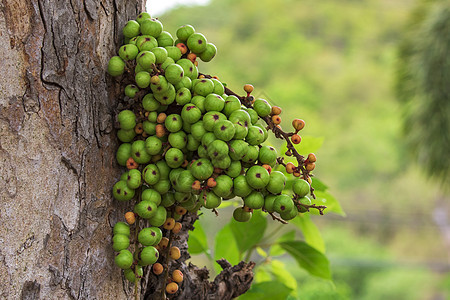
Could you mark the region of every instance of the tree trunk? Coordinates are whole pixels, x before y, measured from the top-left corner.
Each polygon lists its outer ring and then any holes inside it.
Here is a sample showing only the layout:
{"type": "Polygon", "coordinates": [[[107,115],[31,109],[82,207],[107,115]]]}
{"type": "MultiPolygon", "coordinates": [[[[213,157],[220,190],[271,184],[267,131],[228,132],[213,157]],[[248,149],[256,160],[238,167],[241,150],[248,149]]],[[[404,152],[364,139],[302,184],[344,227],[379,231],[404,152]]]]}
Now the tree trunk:
{"type": "Polygon", "coordinates": [[[0,191],[1,199],[0,216],[2,223],[0,227],[0,299],[126,299],[129,292],[123,284],[121,273],[114,265],[114,254],[111,250],[111,224],[116,222],[119,203],[111,198],[111,187],[120,175],[114,157],[117,140],[111,132],[118,94],[105,70],[109,58],[116,53],[123,25],[143,10],[143,0],[83,0],[1,0],[0,5],[0,52],[2,71],[0,78],[0,191]]]}
{"type": "MultiPolygon", "coordinates": [[[[113,127],[119,101],[124,96],[119,85],[105,71],[109,58],[115,54],[122,41],[122,27],[144,9],[143,0],[65,0],[0,0],[0,54],[3,72],[0,76],[0,192],[1,197],[0,216],[2,223],[0,227],[0,299],[133,299],[133,286],[124,280],[121,272],[114,264],[114,253],[111,247],[112,226],[118,221],[123,221],[123,214],[132,204],[115,202],[111,195],[112,186],[119,179],[121,170],[115,160],[115,151],[119,145],[113,127]]],[[[209,282],[208,271],[186,263],[188,232],[197,216],[188,214],[183,220],[184,229],[175,242],[183,252],[183,257],[174,264],[186,274],[178,293],[170,297],[181,299],[230,299],[248,291],[253,277],[252,270],[255,263],[241,263],[233,268],[226,260],[219,261],[224,270],[213,282],[209,282]]],[[[141,298],[154,299],[163,293],[164,283],[146,268],[140,291],[141,298]]]]}

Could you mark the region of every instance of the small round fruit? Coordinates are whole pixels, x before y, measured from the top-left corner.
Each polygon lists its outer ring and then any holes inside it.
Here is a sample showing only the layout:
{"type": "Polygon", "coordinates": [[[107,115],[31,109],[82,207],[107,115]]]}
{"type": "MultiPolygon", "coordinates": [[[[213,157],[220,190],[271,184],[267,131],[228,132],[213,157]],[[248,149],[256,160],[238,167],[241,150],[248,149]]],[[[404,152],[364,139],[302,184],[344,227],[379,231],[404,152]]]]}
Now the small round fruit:
{"type": "Polygon", "coordinates": [[[306,196],[310,191],[310,186],[308,182],[302,179],[295,179],[293,183],[292,188],[293,192],[301,198],[302,197],[306,196]]]}
{"type": "Polygon", "coordinates": [[[170,258],[176,260],[180,258],[181,256],[181,252],[179,248],[175,246],[174,246],[170,248],[169,253],[170,258]]]}
{"type": "Polygon", "coordinates": [[[276,197],[273,207],[273,208],[276,212],[280,214],[284,212],[289,211],[294,207],[294,203],[290,196],[285,194],[283,194],[276,197]]]}
{"type": "Polygon", "coordinates": [[[114,225],[113,230],[113,234],[115,235],[120,234],[124,235],[128,237],[130,237],[130,229],[128,225],[126,223],[122,222],[118,222],[114,225]]]}
{"type": "Polygon", "coordinates": [[[168,230],[172,230],[174,228],[175,224],[175,220],[172,218],[167,218],[163,226],[164,229],[168,230]]]}
{"type": "Polygon", "coordinates": [[[301,142],[301,138],[298,134],[294,134],[291,136],[291,140],[293,144],[299,144],[301,142]]]}
{"type": "Polygon", "coordinates": [[[166,289],[165,289],[168,294],[174,294],[178,291],[178,287],[177,283],[173,282],[167,284],[166,289]]]}
{"type": "Polygon", "coordinates": [[[255,110],[260,117],[265,117],[269,115],[270,115],[272,109],[270,105],[267,101],[268,100],[260,99],[256,99],[253,105],[254,110],[255,110]]]}
{"type": "Polygon", "coordinates": [[[183,42],[187,41],[187,40],[195,31],[194,27],[190,25],[184,25],[180,27],[179,27],[176,32],[176,35],[179,40],[183,42]]]}
{"type": "Polygon", "coordinates": [[[183,273],[179,270],[177,269],[173,271],[172,276],[173,281],[178,282],[176,283],[181,283],[183,280],[183,273]]]}
{"type": "Polygon", "coordinates": [[[124,271],[124,275],[126,279],[133,283],[137,281],[135,280],[138,279],[142,277],[143,275],[143,270],[141,266],[135,266],[136,270],[136,271],[132,269],[134,268],[125,269],[124,271]],[[136,272],[137,274],[138,278],[136,278],[136,272]]]}
{"type": "Polygon", "coordinates": [[[126,249],[129,247],[130,243],[129,237],[123,234],[116,234],[113,236],[112,243],[113,244],[112,246],[114,250],[114,251],[119,252],[122,250],[126,249]]]}
{"type": "Polygon", "coordinates": [[[135,213],[130,211],[126,213],[125,214],[125,218],[127,222],[127,223],[131,225],[135,223],[136,219],[135,213]]]}
{"type": "Polygon", "coordinates": [[[156,212],[157,208],[156,204],[154,202],[148,201],[142,201],[137,204],[136,204],[134,208],[134,212],[138,214],[141,217],[145,219],[148,219],[154,216],[156,212]]]}
{"type": "Polygon", "coordinates": [[[174,234],[178,234],[181,230],[182,228],[182,224],[178,222],[175,222],[174,229],[173,227],[172,231],[174,234]]]}
{"type": "Polygon", "coordinates": [[[118,120],[120,124],[121,129],[127,130],[134,129],[136,125],[136,117],[134,113],[130,110],[122,110],[118,115],[118,120]]]}
{"type": "Polygon", "coordinates": [[[207,43],[205,50],[201,53],[200,54],[199,56],[202,61],[207,62],[211,61],[215,56],[217,52],[217,47],[213,44],[211,43],[207,43]]]}
{"type": "Polygon", "coordinates": [[[263,188],[268,184],[270,180],[270,176],[267,170],[261,166],[253,166],[247,170],[246,175],[247,183],[252,187],[255,189],[259,189],[263,188]]]}
{"type": "MultiPolygon", "coordinates": [[[[300,204],[307,205],[311,205],[312,203],[311,199],[307,196],[305,196],[300,198],[299,197],[298,201],[300,204]]],[[[299,212],[303,213],[308,211],[308,208],[301,205],[299,205],[298,208],[298,212],[299,212]]]]}
{"type": "Polygon", "coordinates": [[[140,261],[138,262],[143,266],[153,264],[157,261],[159,257],[159,253],[157,249],[155,247],[151,246],[146,246],[148,247],[145,247],[140,251],[138,256],[140,261]]]}
{"type": "Polygon", "coordinates": [[[207,42],[205,37],[203,34],[197,33],[192,33],[187,40],[187,45],[191,51],[197,54],[201,53],[205,50],[207,46],[207,42]]]}
{"type": "Polygon", "coordinates": [[[124,249],[125,250],[121,250],[115,257],[115,263],[118,267],[122,269],[126,269],[130,268],[133,263],[133,257],[132,253],[128,250],[124,249]]]}
{"type": "Polygon", "coordinates": [[[252,215],[252,212],[248,212],[242,207],[238,207],[240,208],[236,208],[233,212],[233,217],[236,221],[241,222],[247,222],[251,219],[252,215]]]}
{"type": "Polygon", "coordinates": [[[108,64],[108,68],[107,69],[109,74],[114,77],[122,75],[124,73],[126,64],[125,63],[119,56],[114,56],[109,60],[108,64]]]}
{"type": "Polygon", "coordinates": [[[299,131],[304,128],[305,124],[305,121],[301,119],[294,119],[292,122],[292,124],[295,130],[298,131],[299,131]]]}
{"type": "Polygon", "coordinates": [[[123,35],[128,38],[132,38],[140,34],[140,26],[138,22],[134,20],[131,20],[127,22],[123,29],[123,35]]]}
{"type": "Polygon", "coordinates": [[[154,265],[153,263],[152,270],[155,275],[159,275],[163,273],[164,269],[164,267],[159,263],[155,263],[154,265]]]}

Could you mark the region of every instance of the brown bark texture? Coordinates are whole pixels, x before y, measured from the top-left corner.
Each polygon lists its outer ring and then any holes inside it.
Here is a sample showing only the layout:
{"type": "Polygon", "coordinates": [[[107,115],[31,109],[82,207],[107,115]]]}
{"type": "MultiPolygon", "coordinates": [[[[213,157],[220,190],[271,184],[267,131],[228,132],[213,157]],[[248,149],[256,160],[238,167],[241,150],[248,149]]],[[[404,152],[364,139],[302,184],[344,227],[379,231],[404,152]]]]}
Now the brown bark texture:
{"type": "MultiPolygon", "coordinates": [[[[118,143],[115,133],[114,122],[123,97],[123,88],[105,72],[109,58],[116,54],[122,40],[121,30],[128,20],[136,17],[144,8],[144,0],[0,0],[0,52],[2,72],[0,80],[0,299],[134,299],[134,286],[123,279],[122,272],[114,264],[114,252],[111,247],[112,226],[118,221],[123,221],[123,213],[131,208],[131,203],[120,203],[112,198],[111,191],[113,184],[119,179],[121,171],[114,158],[118,143]]],[[[183,217],[183,231],[172,243],[182,249],[182,258],[171,264],[171,268],[180,268],[186,276],[178,292],[170,297],[176,299],[232,299],[248,290],[252,280],[254,263],[243,263],[233,267],[223,259],[219,263],[225,270],[210,283],[208,271],[186,263],[188,233],[197,216],[189,214],[183,217]]],[[[161,299],[163,284],[147,267],[139,289],[140,299],[161,299]]]]}
{"type": "Polygon", "coordinates": [[[0,299],[126,299],[129,292],[123,284],[121,273],[114,265],[114,253],[111,249],[111,224],[115,222],[120,206],[111,196],[111,187],[120,175],[114,157],[117,141],[113,133],[113,118],[118,94],[105,70],[109,58],[116,53],[121,29],[127,21],[143,10],[143,0],[0,0],[0,52],[2,72],[0,76],[0,216],[0,299]]]}

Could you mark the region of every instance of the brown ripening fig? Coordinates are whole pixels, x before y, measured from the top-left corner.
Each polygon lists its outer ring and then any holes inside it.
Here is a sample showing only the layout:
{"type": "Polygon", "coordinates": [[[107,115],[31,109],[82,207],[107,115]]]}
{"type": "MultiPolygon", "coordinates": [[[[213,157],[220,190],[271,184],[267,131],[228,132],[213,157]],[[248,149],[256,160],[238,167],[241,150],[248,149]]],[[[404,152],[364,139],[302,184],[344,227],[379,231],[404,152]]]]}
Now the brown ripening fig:
{"type": "Polygon", "coordinates": [[[276,106],[272,106],[271,113],[273,115],[280,115],[282,113],[282,109],[280,107],[276,106]]]}
{"type": "Polygon", "coordinates": [[[131,225],[135,223],[136,220],[135,213],[130,211],[126,213],[125,214],[125,218],[127,222],[127,223],[131,225]]]}
{"type": "Polygon", "coordinates": [[[163,273],[164,269],[162,265],[163,264],[157,263],[155,263],[154,265],[153,263],[152,270],[155,275],[159,275],[163,273]]]}
{"type": "Polygon", "coordinates": [[[295,134],[291,136],[291,139],[292,143],[297,144],[299,144],[301,141],[301,137],[297,134],[295,134]]]}
{"type": "Polygon", "coordinates": [[[253,85],[249,84],[245,84],[244,87],[244,91],[249,94],[254,90],[254,89],[253,85]]]}
{"type": "Polygon", "coordinates": [[[181,231],[182,227],[182,224],[178,222],[176,222],[173,229],[172,228],[172,232],[175,234],[177,234],[181,231]]]}
{"type": "Polygon", "coordinates": [[[173,282],[169,283],[168,283],[166,287],[166,292],[169,294],[174,294],[178,291],[178,287],[177,283],[173,282]]]}
{"type": "Polygon", "coordinates": [[[294,128],[297,132],[303,129],[305,125],[305,121],[301,119],[294,119],[292,122],[292,124],[294,128]]]}
{"type": "Polygon", "coordinates": [[[290,174],[294,173],[294,171],[296,168],[294,164],[290,162],[289,161],[286,165],[286,171],[289,175],[290,174]]]}

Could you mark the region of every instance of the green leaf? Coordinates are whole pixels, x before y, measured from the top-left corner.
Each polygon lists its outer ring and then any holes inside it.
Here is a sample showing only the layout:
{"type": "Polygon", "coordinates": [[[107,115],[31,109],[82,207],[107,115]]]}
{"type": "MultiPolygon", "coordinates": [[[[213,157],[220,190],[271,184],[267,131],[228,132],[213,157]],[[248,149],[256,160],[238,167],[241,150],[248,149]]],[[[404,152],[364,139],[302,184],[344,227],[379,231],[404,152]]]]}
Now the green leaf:
{"type": "Polygon", "coordinates": [[[306,156],[310,153],[318,152],[316,151],[319,150],[323,143],[324,139],[323,137],[302,136],[302,138],[301,142],[297,148],[296,148],[299,153],[300,154],[306,156]]]}
{"type": "Polygon", "coordinates": [[[268,255],[267,254],[262,248],[258,246],[257,248],[256,246],[256,250],[258,254],[259,255],[264,258],[267,258],[268,255]]]}
{"type": "MultiPolygon", "coordinates": [[[[312,199],[312,196],[311,199],[312,203],[318,205],[324,205],[328,207],[324,210],[324,214],[328,213],[333,212],[342,216],[346,215],[339,203],[329,192],[319,191],[315,191],[316,199],[312,199]]],[[[319,211],[316,209],[310,209],[310,212],[313,214],[319,215],[319,211]]]]}
{"type": "Polygon", "coordinates": [[[311,186],[317,191],[326,191],[328,188],[322,181],[315,177],[311,177],[312,181],[312,182],[311,186]]]}
{"type": "Polygon", "coordinates": [[[309,214],[299,214],[299,216],[290,221],[290,223],[296,225],[302,232],[305,240],[307,244],[325,254],[325,245],[320,232],[316,225],[313,223],[309,214]]]}
{"type": "Polygon", "coordinates": [[[311,274],[325,279],[331,279],[331,273],[328,259],[324,254],[313,248],[306,243],[301,241],[288,241],[280,243],[280,244],[287,252],[295,258],[299,265],[311,274]]]}
{"type": "MultiPolygon", "coordinates": [[[[214,259],[217,260],[224,258],[228,260],[232,265],[239,263],[240,259],[240,255],[237,244],[231,229],[230,223],[226,224],[217,234],[215,240],[214,259]]],[[[223,269],[216,263],[214,265],[217,272],[219,272],[223,269]]]]}
{"type": "Polygon", "coordinates": [[[253,284],[266,281],[271,281],[272,279],[272,278],[265,265],[261,265],[261,266],[256,268],[255,274],[254,276],[254,280],[253,284]]]}
{"type": "Polygon", "coordinates": [[[232,199],[226,201],[222,201],[218,208],[216,209],[222,209],[230,206],[234,206],[233,205],[235,201],[232,201],[232,199]]]}
{"type": "Polygon", "coordinates": [[[249,291],[239,297],[239,300],[285,300],[291,292],[292,290],[282,283],[278,281],[267,281],[258,283],[252,285],[249,291]]]}
{"type": "Polygon", "coordinates": [[[287,241],[291,241],[295,240],[295,230],[292,230],[282,235],[270,249],[270,256],[279,256],[284,254],[285,252],[285,250],[278,244],[281,242],[287,241]]]}
{"type": "Polygon", "coordinates": [[[292,290],[292,294],[296,295],[297,291],[297,282],[290,272],[287,271],[285,266],[283,262],[278,260],[272,260],[271,265],[272,269],[271,270],[272,275],[274,276],[277,281],[282,282],[289,288],[292,290]]]}
{"type": "Polygon", "coordinates": [[[263,216],[260,210],[255,210],[250,221],[246,222],[238,222],[233,219],[230,223],[230,227],[237,243],[238,248],[241,254],[255,245],[261,240],[264,235],[265,230],[267,226],[267,221],[265,216],[263,216]]]}
{"type": "Polygon", "coordinates": [[[202,226],[201,225],[198,219],[193,225],[195,229],[194,230],[190,232],[188,240],[188,252],[191,254],[207,253],[209,249],[208,248],[207,238],[202,226]]]}

